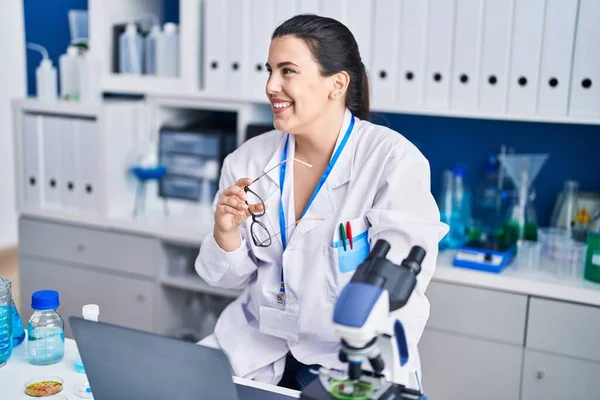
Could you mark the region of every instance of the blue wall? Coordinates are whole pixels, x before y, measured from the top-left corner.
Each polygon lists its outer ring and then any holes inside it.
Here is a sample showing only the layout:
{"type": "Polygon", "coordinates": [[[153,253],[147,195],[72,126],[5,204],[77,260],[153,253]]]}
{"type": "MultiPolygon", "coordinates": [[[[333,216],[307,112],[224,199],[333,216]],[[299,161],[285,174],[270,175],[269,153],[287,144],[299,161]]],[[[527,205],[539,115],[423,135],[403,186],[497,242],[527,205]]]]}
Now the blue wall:
{"type": "MultiPolygon", "coordinates": [[[[549,158],[535,183],[538,196],[535,203],[541,224],[547,224],[557,194],[562,188],[563,181],[567,179],[579,180],[581,191],[600,192],[600,127],[596,126],[500,121],[390,114],[378,114],[373,116],[374,121],[400,132],[419,147],[430,161],[433,193],[437,196],[441,188],[441,175],[443,170],[459,162],[467,165],[471,188],[475,186],[482,173],[482,166],[489,153],[497,154],[502,144],[513,147],[517,153],[549,153],[549,158]]],[[[26,40],[46,46],[56,67],[58,63],[58,57],[65,52],[70,40],[67,13],[69,9],[87,9],[87,0],[24,0],[26,40]]],[[[40,61],[40,56],[31,51],[27,51],[28,94],[34,94],[35,71],[40,61]]],[[[164,0],[164,21],[179,22],[178,1],[164,0]]]]}

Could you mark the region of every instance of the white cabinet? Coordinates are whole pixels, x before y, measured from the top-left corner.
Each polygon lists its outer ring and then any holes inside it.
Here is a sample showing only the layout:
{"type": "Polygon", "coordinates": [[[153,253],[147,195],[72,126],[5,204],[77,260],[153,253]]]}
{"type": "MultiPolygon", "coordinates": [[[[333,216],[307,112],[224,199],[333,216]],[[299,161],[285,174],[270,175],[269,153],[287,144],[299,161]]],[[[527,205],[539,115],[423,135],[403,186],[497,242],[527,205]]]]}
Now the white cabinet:
{"type": "Polygon", "coordinates": [[[583,400],[600,399],[600,363],[545,353],[533,350],[526,350],[523,369],[523,382],[521,400],[560,400],[564,399],[583,400]]]}
{"type": "Polygon", "coordinates": [[[153,282],[115,275],[85,268],[75,265],[62,264],[21,254],[19,259],[22,305],[21,316],[26,322],[33,311],[29,306],[31,293],[40,290],[50,289],[59,292],[60,303],[59,312],[65,321],[65,334],[69,337],[73,336],[67,319],[71,316],[81,316],[81,309],[83,305],[90,303],[98,304],[100,308],[100,320],[106,322],[146,331],[153,331],[153,320],[154,286],[153,282]]]}
{"type": "Polygon", "coordinates": [[[441,399],[456,400],[505,399],[518,399],[520,386],[522,350],[522,346],[498,343],[452,333],[442,332],[432,329],[425,329],[419,344],[422,370],[422,382],[424,393],[432,400],[441,399]]]}

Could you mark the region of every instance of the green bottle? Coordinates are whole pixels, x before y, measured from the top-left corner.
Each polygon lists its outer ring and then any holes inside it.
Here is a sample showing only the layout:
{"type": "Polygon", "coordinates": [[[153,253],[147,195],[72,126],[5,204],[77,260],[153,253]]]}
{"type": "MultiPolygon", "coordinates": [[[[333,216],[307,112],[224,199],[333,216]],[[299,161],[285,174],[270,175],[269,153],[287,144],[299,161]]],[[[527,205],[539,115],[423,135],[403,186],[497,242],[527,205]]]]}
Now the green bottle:
{"type": "Polygon", "coordinates": [[[584,274],[585,279],[595,282],[600,283],[600,212],[599,212],[588,228],[587,237],[587,250],[584,274]]]}

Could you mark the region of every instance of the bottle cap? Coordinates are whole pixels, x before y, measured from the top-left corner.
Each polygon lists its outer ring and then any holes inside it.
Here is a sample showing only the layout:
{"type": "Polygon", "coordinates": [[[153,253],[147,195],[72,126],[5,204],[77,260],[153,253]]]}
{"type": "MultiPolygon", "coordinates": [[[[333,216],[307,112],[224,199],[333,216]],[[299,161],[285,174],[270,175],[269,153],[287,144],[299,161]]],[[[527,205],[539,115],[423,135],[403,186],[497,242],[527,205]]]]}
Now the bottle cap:
{"type": "Polygon", "coordinates": [[[33,293],[32,295],[31,308],[35,310],[49,310],[58,308],[60,304],[59,299],[59,295],[57,291],[51,290],[42,290],[33,293]]]}
{"type": "Polygon", "coordinates": [[[125,33],[128,35],[133,35],[137,33],[137,28],[136,24],[132,23],[128,23],[130,24],[127,24],[125,33]]]}
{"type": "Polygon", "coordinates": [[[177,24],[170,22],[168,22],[164,24],[164,32],[167,33],[176,33],[177,31],[177,24]]]}
{"type": "Polygon", "coordinates": [[[40,63],[40,67],[47,68],[51,68],[53,64],[51,59],[42,59],[40,63]]]}
{"type": "Polygon", "coordinates": [[[89,320],[98,321],[99,311],[99,306],[95,304],[87,304],[82,307],[82,314],[84,318],[84,319],[89,320]]]}
{"type": "Polygon", "coordinates": [[[74,56],[78,55],[79,51],[77,47],[73,46],[69,46],[67,49],[67,55],[74,56]]]}

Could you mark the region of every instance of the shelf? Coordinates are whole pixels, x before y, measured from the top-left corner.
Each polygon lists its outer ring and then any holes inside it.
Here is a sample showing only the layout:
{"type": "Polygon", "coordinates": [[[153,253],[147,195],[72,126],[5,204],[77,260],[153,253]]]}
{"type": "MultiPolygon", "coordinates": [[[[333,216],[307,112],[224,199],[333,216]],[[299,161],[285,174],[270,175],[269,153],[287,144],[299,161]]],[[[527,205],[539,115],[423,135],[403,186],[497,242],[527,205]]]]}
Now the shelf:
{"type": "Polygon", "coordinates": [[[138,95],[153,95],[176,96],[185,96],[193,94],[189,85],[186,85],[182,78],[178,77],[163,77],[147,75],[119,74],[109,74],[102,77],[102,90],[108,93],[138,95]]]}
{"type": "Polygon", "coordinates": [[[100,114],[103,103],[85,103],[79,102],[58,100],[54,101],[39,100],[36,98],[19,98],[13,100],[13,106],[25,112],[70,115],[68,116],[80,117],[95,118],[100,114]]]}
{"type": "Polygon", "coordinates": [[[183,276],[162,276],[161,281],[162,285],[175,288],[210,294],[226,297],[236,298],[241,294],[240,290],[225,289],[211,286],[198,276],[191,274],[183,276]]]}

